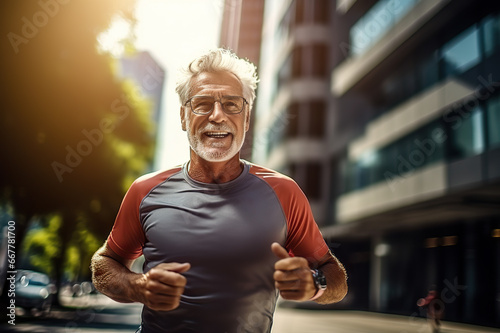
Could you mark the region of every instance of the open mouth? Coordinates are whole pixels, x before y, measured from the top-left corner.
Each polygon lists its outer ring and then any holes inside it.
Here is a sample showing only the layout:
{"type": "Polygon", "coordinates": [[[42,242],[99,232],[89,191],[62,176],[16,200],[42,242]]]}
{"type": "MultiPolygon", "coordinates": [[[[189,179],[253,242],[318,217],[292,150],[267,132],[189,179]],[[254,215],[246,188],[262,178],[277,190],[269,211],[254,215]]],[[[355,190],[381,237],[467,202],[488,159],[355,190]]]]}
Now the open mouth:
{"type": "Polygon", "coordinates": [[[203,133],[207,136],[211,138],[225,138],[229,136],[230,134],[229,132],[225,132],[219,131],[216,132],[214,131],[210,132],[203,133]]]}

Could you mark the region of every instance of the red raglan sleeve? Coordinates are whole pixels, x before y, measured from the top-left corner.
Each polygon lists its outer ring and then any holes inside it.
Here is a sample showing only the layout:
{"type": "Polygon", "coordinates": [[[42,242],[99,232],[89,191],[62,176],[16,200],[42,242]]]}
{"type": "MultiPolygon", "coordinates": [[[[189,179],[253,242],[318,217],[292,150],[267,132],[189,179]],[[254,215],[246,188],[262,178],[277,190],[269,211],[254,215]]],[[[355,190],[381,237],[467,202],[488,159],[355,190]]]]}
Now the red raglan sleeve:
{"type": "Polygon", "coordinates": [[[287,223],[287,237],[285,247],[291,255],[303,257],[307,259],[310,263],[314,263],[328,253],[329,249],[321,233],[313,215],[307,198],[296,182],[290,178],[275,172],[274,171],[272,177],[270,172],[265,179],[274,190],[280,202],[286,217],[287,223]]]}
{"type": "Polygon", "coordinates": [[[286,193],[279,192],[278,197],[279,197],[287,217],[287,225],[288,227],[287,238],[285,246],[293,255],[303,257],[312,263],[316,262],[326,254],[328,253],[329,249],[321,233],[312,213],[309,203],[305,195],[297,184],[290,180],[287,185],[282,187],[287,189],[286,193]]]}
{"type": "Polygon", "coordinates": [[[139,211],[140,205],[145,194],[144,191],[144,182],[136,180],[131,186],[124,197],[122,202],[113,227],[107,241],[108,246],[116,253],[120,256],[126,259],[135,259],[141,255],[145,241],[145,237],[140,220],[140,215],[139,211]]]}

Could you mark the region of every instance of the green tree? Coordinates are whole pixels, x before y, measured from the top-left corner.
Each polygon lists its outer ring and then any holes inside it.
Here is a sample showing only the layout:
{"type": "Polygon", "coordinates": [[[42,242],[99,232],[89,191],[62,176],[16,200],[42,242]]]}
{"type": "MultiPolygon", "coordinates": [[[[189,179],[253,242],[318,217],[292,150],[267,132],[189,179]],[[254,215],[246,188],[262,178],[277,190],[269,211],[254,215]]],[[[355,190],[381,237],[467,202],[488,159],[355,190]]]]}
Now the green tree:
{"type": "MultiPolygon", "coordinates": [[[[2,37],[0,47],[1,90],[0,143],[2,158],[0,165],[0,199],[12,206],[15,214],[17,247],[20,248],[30,220],[35,216],[60,216],[60,223],[54,241],[59,240],[58,251],[51,258],[54,277],[59,279],[63,276],[65,257],[68,249],[78,243],[74,237],[75,231],[84,226],[88,233],[103,240],[111,226],[124,193],[125,184],[142,172],[151,161],[154,143],[151,121],[148,117],[149,107],[133,89],[131,83],[118,81],[112,70],[112,60],[109,55],[99,53],[96,46],[97,36],[108,27],[113,17],[118,14],[130,19],[134,0],[87,0],[83,1],[53,0],[22,0],[0,2],[0,30],[2,37]]],[[[44,228],[53,228],[49,222],[44,228]]]]}

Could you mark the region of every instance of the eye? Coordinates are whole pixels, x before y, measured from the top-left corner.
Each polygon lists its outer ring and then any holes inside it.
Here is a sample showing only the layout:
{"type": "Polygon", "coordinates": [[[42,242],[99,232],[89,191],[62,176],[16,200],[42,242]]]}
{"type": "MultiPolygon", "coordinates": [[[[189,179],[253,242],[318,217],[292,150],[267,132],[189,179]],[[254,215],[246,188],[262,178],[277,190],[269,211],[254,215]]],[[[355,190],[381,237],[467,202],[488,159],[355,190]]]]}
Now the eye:
{"type": "Polygon", "coordinates": [[[200,98],[193,98],[191,101],[191,106],[193,110],[201,113],[205,113],[209,112],[212,108],[214,103],[213,99],[207,98],[202,98],[204,97],[200,98]]]}

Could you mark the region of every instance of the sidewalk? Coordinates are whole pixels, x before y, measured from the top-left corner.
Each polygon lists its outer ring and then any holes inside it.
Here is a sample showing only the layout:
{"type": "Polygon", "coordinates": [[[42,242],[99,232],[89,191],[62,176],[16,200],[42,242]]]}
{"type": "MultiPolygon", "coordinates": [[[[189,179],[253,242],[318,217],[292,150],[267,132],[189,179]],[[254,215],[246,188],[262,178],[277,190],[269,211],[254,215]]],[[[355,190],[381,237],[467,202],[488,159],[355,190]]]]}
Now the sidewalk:
{"type": "MultiPolygon", "coordinates": [[[[274,317],[274,322],[272,333],[373,333],[431,333],[430,327],[424,318],[409,317],[368,312],[335,310],[306,310],[283,308],[278,307],[274,317]]],[[[448,322],[443,322],[441,332],[444,333],[499,333],[500,329],[491,328],[448,322]]]]}

